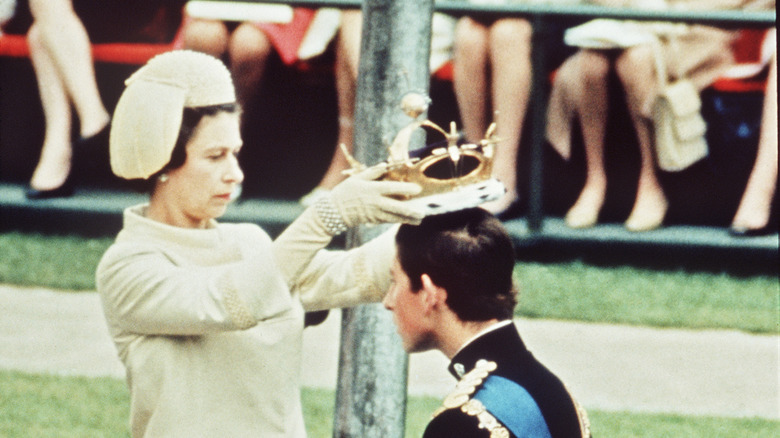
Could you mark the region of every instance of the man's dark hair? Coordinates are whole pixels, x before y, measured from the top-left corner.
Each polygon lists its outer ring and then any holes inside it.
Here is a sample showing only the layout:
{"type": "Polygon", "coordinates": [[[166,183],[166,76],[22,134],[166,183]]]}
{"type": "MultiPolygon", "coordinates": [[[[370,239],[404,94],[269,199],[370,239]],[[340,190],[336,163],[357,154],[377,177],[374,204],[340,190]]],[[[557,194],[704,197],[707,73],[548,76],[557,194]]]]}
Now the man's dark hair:
{"type": "Polygon", "coordinates": [[[428,216],[418,225],[402,225],[396,236],[397,255],[402,269],[410,279],[412,291],[418,291],[422,288],[421,276],[426,273],[436,285],[447,290],[447,304],[462,321],[485,321],[493,318],[508,319],[512,317],[517,300],[512,278],[515,256],[511,239],[501,222],[491,214],[479,207],[438,215],[428,216]]]}

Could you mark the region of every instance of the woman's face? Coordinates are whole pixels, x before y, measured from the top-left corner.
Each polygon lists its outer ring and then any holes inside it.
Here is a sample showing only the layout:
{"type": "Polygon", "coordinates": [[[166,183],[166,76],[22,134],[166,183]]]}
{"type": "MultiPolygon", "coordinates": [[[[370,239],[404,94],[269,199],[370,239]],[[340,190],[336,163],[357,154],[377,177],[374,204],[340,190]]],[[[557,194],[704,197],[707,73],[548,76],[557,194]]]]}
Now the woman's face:
{"type": "Polygon", "coordinates": [[[213,116],[203,116],[186,147],[186,161],[181,167],[167,172],[167,180],[157,182],[150,201],[148,217],[171,225],[189,228],[205,228],[210,220],[222,216],[232,199],[232,195],[243,180],[244,176],[238,162],[238,154],[243,144],[240,133],[238,113],[221,112],[213,116]]]}

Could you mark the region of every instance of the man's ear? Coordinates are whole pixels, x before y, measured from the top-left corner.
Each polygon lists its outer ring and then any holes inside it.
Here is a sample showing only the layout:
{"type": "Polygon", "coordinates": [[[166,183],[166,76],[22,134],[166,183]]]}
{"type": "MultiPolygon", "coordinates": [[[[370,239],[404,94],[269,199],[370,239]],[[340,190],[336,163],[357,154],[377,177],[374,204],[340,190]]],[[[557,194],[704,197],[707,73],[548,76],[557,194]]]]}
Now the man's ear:
{"type": "Polygon", "coordinates": [[[427,308],[432,308],[438,305],[442,305],[446,303],[447,293],[445,289],[437,286],[427,274],[421,274],[421,280],[422,284],[421,293],[425,293],[424,302],[427,308]]]}

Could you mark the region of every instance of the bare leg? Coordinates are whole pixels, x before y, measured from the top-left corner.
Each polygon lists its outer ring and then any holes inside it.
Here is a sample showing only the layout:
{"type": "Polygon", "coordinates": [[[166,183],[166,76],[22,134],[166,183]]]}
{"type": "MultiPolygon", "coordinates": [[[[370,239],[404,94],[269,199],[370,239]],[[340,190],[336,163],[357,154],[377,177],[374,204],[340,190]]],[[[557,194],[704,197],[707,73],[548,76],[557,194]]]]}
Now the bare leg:
{"type": "Polygon", "coordinates": [[[482,138],[487,128],[486,107],[488,92],[488,29],[483,25],[465,16],[457,22],[455,33],[455,39],[453,73],[453,85],[459,108],[465,134],[470,141],[477,141],[482,138]]]}
{"type": "Polygon", "coordinates": [[[88,137],[97,133],[105,127],[110,117],[102,102],[96,82],[89,39],[84,26],[74,11],[70,0],[30,0],[29,4],[35,23],[38,24],[41,46],[47,50],[57,69],[67,92],[79,116],[81,137],[88,137]]]}
{"type": "Polygon", "coordinates": [[[251,102],[258,90],[266,65],[267,60],[273,50],[270,41],[262,31],[251,23],[242,23],[233,32],[230,38],[229,44],[230,64],[233,76],[236,83],[237,97],[239,103],[246,109],[251,102]]]}
{"type": "Polygon", "coordinates": [[[39,161],[30,181],[30,185],[32,189],[43,191],[53,190],[61,186],[66,180],[71,168],[71,109],[64,85],[54,62],[50,57],[48,51],[43,48],[37,25],[33,24],[28,33],[28,40],[30,47],[30,54],[38,85],[46,126],[44,140],[39,161]]]}
{"type": "Polygon", "coordinates": [[[574,106],[581,124],[585,153],[587,174],[584,186],[577,200],[567,213],[565,220],[568,226],[575,228],[584,228],[592,226],[597,222],[599,213],[605,201],[607,181],[604,159],[604,145],[608,106],[607,81],[610,66],[608,58],[600,52],[584,50],[573,56],[572,66],[577,72],[576,76],[569,75],[564,78],[567,82],[560,85],[570,88],[574,106]]]}
{"type": "Polygon", "coordinates": [[[358,74],[362,29],[362,14],[360,10],[342,10],[341,27],[339,35],[338,46],[347,65],[352,78],[356,80],[358,74]]]}
{"type": "Polygon", "coordinates": [[[662,224],[668,208],[668,202],[656,174],[651,133],[651,122],[642,114],[642,105],[647,101],[649,93],[656,93],[656,75],[647,73],[655,71],[652,51],[649,47],[639,46],[628,50],[617,59],[616,68],[625,89],[629,111],[637,134],[640,151],[640,171],[636,199],[632,210],[625,224],[626,228],[631,231],[645,231],[657,228],[662,224]]]}
{"type": "Polygon", "coordinates": [[[110,117],[101,100],[95,78],[90,45],[86,31],[75,13],[70,0],[30,0],[29,5],[34,21],[28,36],[33,66],[36,73],[45,120],[45,136],[40,158],[30,182],[30,188],[36,191],[49,192],[61,187],[66,182],[72,166],[71,124],[72,118],[70,105],[71,101],[78,113],[81,137],[90,137],[105,128],[110,117]]]}
{"type": "Polygon", "coordinates": [[[338,132],[337,145],[335,149],[328,169],[320,182],[319,187],[326,189],[331,189],[344,179],[343,171],[350,167],[338,144],[344,144],[351,153],[353,148],[353,125],[355,104],[356,80],[353,70],[352,65],[357,63],[348,58],[347,50],[341,49],[336,51],[336,84],[338,107],[338,132]]]}
{"type": "Polygon", "coordinates": [[[356,91],[362,28],[362,15],[360,10],[342,10],[341,26],[336,46],[335,79],[338,107],[338,138],[328,169],[314,190],[309,194],[303,197],[300,202],[307,205],[316,201],[317,194],[324,190],[330,190],[344,179],[343,171],[349,169],[349,164],[340,149],[340,144],[344,144],[351,154],[353,147],[353,126],[355,106],[355,95],[356,91]]]}
{"type": "Polygon", "coordinates": [[[777,101],[777,61],[775,53],[771,61],[765,97],[758,149],[755,163],[739,206],[733,219],[731,227],[734,232],[739,233],[762,229],[768,225],[772,201],[777,186],[778,166],[778,141],[777,118],[778,114],[777,101]]]}
{"type": "Polygon", "coordinates": [[[518,198],[517,187],[517,161],[522,130],[528,103],[531,75],[530,52],[530,41],[532,30],[529,22],[521,19],[500,19],[492,25],[489,32],[489,54],[492,71],[491,83],[493,104],[497,126],[496,135],[501,141],[497,144],[493,170],[493,176],[505,184],[507,191],[503,198],[484,205],[487,210],[499,213],[505,211],[518,198]]]}
{"type": "Polygon", "coordinates": [[[201,52],[206,53],[219,58],[227,51],[229,38],[228,32],[225,23],[218,20],[196,19],[191,19],[186,25],[183,31],[183,40],[184,48],[201,52]]]}

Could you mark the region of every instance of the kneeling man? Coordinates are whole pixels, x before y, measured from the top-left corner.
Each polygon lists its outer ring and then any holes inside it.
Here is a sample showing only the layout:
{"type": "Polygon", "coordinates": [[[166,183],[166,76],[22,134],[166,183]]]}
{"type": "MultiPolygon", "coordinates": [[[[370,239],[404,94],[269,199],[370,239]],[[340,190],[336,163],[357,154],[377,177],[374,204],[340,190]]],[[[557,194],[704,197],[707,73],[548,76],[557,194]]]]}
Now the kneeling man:
{"type": "Polygon", "coordinates": [[[397,256],[392,269],[393,284],[384,300],[384,306],[392,312],[406,352],[416,352],[438,349],[451,359],[449,370],[459,380],[453,392],[447,396],[426,429],[423,437],[534,437],[590,437],[587,414],[574,400],[563,383],[527,350],[512,320],[516,299],[512,278],[515,256],[512,241],[500,221],[482,209],[475,208],[425,218],[419,226],[400,226],[396,239],[397,256]]]}

